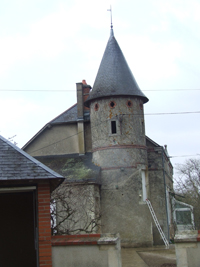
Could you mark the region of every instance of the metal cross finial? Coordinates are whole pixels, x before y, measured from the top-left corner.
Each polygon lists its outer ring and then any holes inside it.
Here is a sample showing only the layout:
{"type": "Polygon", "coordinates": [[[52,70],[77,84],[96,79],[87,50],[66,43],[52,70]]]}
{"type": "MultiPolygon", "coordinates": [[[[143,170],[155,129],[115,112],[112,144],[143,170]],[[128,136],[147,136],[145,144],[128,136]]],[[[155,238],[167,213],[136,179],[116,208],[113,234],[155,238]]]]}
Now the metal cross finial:
{"type": "Polygon", "coordinates": [[[112,7],[110,5],[110,9],[106,10],[109,11],[110,11],[111,19],[111,30],[113,28],[112,19],[112,7]]]}

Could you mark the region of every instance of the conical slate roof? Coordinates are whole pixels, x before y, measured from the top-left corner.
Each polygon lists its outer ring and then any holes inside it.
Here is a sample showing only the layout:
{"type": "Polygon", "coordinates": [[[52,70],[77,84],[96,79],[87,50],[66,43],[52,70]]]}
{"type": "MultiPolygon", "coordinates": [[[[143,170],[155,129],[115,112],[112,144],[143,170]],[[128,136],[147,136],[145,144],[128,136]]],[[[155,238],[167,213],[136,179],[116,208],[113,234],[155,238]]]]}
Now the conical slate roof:
{"type": "Polygon", "coordinates": [[[111,34],[106,47],[99,69],[95,80],[93,88],[88,98],[85,103],[86,107],[90,105],[90,101],[92,100],[109,96],[136,96],[141,97],[144,103],[148,102],[148,98],[143,94],[138,85],[131,71],[121,50],[114,36],[112,28],[111,30],[111,34]]]}

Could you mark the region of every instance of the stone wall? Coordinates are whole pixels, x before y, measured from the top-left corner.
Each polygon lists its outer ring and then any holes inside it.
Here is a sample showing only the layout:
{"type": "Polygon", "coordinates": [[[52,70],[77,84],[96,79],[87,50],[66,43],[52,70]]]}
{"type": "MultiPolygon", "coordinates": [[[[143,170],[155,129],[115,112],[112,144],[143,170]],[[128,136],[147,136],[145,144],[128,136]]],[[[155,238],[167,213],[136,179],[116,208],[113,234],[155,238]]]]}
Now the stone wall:
{"type": "Polygon", "coordinates": [[[141,100],[133,97],[109,97],[106,99],[100,99],[96,102],[91,103],[90,110],[91,129],[92,135],[92,145],[93,151],[98,148],[106,147],[116,145],[131,145],[142,146],[146,146],[145,133],[144,121],[143,104],[141,100]],[[116,134],[111,134],[111,121],[116,121],[116,134]],[[127,106],[130,100],[130,106],[127,106]],[[112,107],[113,103],[116,106],[112,107]]]}
{"type": "Polygon", "coordinates": [[[184,231],[180,233],[178,233],[175,237],[175,247],[176,251],[177,267],[199,267],[200,265],[200,231],[184,231]]]}
{"type": "Polygon", "coordinates": [[[146,204],[143,200],[143,194],[148,185],[148,177],[145,185],[142,184],[142,172],[147,172],[147,153],[144,124],[143,103],[141,99],[133,97],[109,97],[105,99],[99,99],[91,103],[90,108],[93,157],[93,162],[97,165],[101,167],[101,197],[102,229],[103,232],[120,232],[122,246],[152,246],[152,230],[151,217],[146,204]],[[111,123],[114,122],[114,127],[111,123]]]}
{"type": "Polygon", "coordinates": [[[151,216],[147,206],[142,197],[142,175],[140,169],[132,168],[126,168],[122,169],[116,169],[108,171],[103,169],[102,174],[101,201],[102,215],[101,221],[102,223],[102,231],[105,232],[111,231],[120,233],[121,241],[123,247],[131,247],[148,246],[152,246],[153,242],[152,235],[152,229],[151,216]]]}
{"type": "Polygon", "coordinates": [[[92,234],[94,235],[80,235],[60,236],[56,236],[52,237],[52,255],[53,267],[66,267],[70,266],[77,267],[121,267],[121,253],[120,240],[118,236],[114,235],[92,234]]]}
{"type": "MultiPolygon", "coordinates": [[[[163,231],[167,239],[173,238],[173,217],[172,212],[173,214],[171,199],[169,192],[173,192],[173,171],[172,166],[162,146],[152,146],[147,140],[148,152],[148,162],[149,166],[148,170],[149,180],[149,187],[150,193],[149,200],[150,200],[158,220],[163,231]]],[[[164,244],[161,237],[154,222],[153,223],[153,233],[154,245],[159,245],[164,244]]]]}

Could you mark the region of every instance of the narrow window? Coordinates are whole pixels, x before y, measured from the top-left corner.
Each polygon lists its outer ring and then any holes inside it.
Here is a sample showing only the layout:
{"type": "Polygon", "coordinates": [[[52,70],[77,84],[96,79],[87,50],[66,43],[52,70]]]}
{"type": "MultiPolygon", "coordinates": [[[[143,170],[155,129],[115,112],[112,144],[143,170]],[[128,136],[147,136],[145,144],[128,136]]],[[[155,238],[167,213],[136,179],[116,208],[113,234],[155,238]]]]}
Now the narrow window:
{"type": "Polygon", "coordinates": [[[117,133],[116,122],[117,121],[111,121],[111,134],[116,134],[117,133]]]}
{"type": "Polygon", "coordinates": [[[99,108],[99,104],[97,102],[94,107],[95,111],[98,111],[99,108]]]}
{"type": "Polygon", "coordinates": [[[143,170],[141,171],[142,177],[142,187],[143,197],[143,201],[146,201],[147,197],[146,186],[146,182],[145,171],[143,170]]]}
{"type": "Polygon", "coordinates": [[[141,123],[141,133],[144,134],[145,132],[144,124],[144,120],[142,118],[141,123]]]}

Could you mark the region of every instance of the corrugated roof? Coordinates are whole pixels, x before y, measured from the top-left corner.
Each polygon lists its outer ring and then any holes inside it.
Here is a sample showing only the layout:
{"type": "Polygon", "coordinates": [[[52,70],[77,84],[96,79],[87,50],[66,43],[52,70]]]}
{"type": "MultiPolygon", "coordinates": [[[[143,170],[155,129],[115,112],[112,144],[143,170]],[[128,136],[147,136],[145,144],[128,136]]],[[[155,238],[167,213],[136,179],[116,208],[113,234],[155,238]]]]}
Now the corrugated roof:
{"type": "Polygon", "coordinates": [[[109,96],[136,96],[141,97],[144,103],[148,102],[148,99],[143,93],[140,89],[131,71],[121,50],[114,36],[112,28],[111,30],[111,34],[106,47],[99,69],[95,80],[93,88],[88,98],[85,103],[86,106],[89,106],[90,101],[92,100],[109,96]]]}
{"type": "Polygon", "coordinates": [[[4,137],[0,136],[0,180],[11,180],[44,179],[49,179],[62,178],[64,177],[49,168],[28,154],[10,142],[6,139],[4,137]]]}

